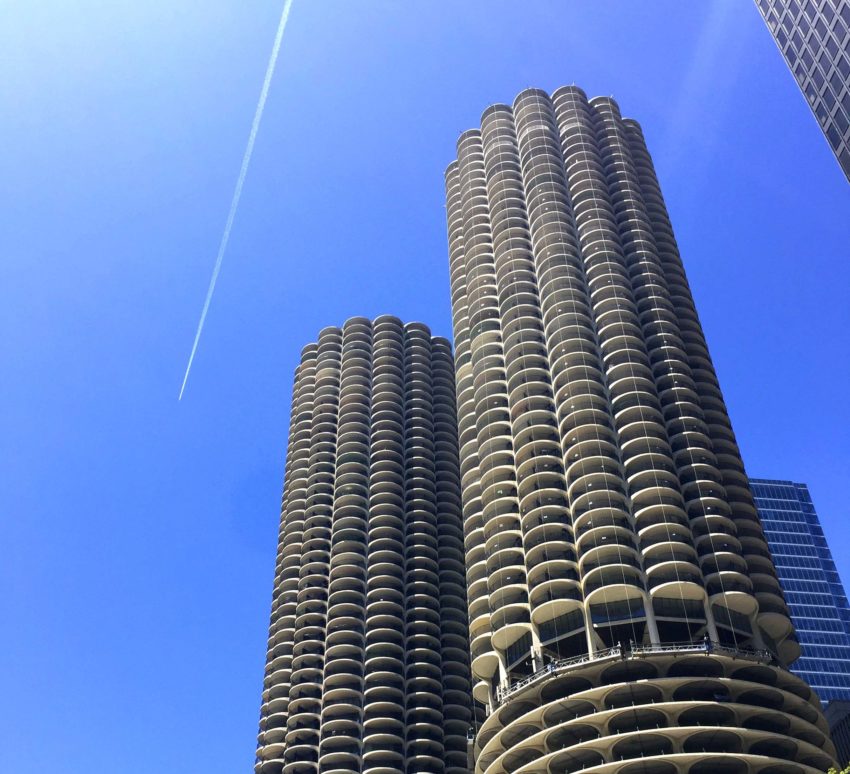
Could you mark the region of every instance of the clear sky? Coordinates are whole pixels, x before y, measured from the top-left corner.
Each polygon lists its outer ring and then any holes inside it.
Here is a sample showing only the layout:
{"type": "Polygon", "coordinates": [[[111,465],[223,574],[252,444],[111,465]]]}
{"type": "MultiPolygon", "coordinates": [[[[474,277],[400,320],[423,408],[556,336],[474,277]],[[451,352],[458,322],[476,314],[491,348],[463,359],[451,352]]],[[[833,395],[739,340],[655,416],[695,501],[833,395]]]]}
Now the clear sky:
{"type": "Polygon", "coordinates": [[[442,176],[460,132],[477,124],[483,108],[531,86],[553,89],[575,81],[591,95],[612,95],[644,127],[749,474],[807,482],[845,580],[850,580],[848,332],[850,328],[850,189],[751,1],[603,1],[295,0],[230,245],[184,399],[176,399],[284,0],[6,0],[0,3],[0,359],[0,653],[0,770],[8,772],[234,774],[252,766],[264,660],[292,375],[300,350],[323,327],[356,315],[392,313],[451,335],[442,176]]]}

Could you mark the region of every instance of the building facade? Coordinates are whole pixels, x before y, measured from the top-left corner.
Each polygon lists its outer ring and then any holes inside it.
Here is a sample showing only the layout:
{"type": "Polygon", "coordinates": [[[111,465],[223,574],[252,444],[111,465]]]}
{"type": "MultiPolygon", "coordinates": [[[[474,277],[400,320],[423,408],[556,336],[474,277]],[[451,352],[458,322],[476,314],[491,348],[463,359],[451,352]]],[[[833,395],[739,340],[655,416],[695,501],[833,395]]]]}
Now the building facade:
{"type": "Polygon", "coordinates": [[[846,177],[850,180],[850,0],[757,0],[757,5],[779,49],[815,116],[846,177]]]}
{"type": "Polygon", "coordinates": [[[471,718],[463,547],[453,363],[449,341],[432,337],[425,326],[388,317],[349,319],[342,328],[327,328],[303,352],[295,374],[275,579],[255,772],[261,774],[467,772],[467,734],[471,718]]]}
{"type": "Polygon", "coordinates": [[[850,702],[841,700],[832,700],[824,711],[830,727],[831,735],[836,748],[836,753],[842,769],[850,764],[850,702]]]}
{"type": "Polygon", "coordinates": [[[604,774],[814,774],[830,766],[833,751],[818,700],[805,683],[785,669],[800,653],[696,312],[650,157],[638,123],[621,117],[616,103],[567,86],[550,95],[534,88],[484,111],[480,128],[462,133],[446,181],[473,695],[488,710],[475,741],[477,773],[573,772],[589,768],[604,774]]]}
{"type": "Polygon", "coordinates": [[[802,650],[802,655],[793,666],[793,671],[802,677],[817,693],[824,703],[836,700],[850,701],[850,606],[806,485],[780,480],[751,479],[751,486],[762,523],[802,650]]]}

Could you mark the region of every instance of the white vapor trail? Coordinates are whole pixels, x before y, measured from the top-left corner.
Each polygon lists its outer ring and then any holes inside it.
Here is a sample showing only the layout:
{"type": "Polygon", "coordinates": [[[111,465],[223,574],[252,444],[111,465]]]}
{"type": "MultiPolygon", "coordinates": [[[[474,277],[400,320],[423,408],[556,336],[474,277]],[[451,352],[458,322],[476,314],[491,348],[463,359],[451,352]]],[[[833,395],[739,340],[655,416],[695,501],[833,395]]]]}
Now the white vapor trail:
{"type": "Polygon", "coordinates": [[[257,134],[264,110],[283,35],[289,16],[292,0],[286,0],[282,12],[250,133],[232,199],[227,219],[220,243],[214,268],[181,388],[178,400],[182,398],[193,362],[224,257],[252,155],[257,134]]]}

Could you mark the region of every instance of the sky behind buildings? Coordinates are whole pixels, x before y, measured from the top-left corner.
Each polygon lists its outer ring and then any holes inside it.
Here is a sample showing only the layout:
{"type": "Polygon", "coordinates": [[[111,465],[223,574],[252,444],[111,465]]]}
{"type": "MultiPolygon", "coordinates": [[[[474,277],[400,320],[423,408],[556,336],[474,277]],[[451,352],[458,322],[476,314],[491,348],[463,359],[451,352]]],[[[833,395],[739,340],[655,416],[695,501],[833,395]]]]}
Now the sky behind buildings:
{"type": "Polygon", "coordinates": [[[752,2],[713,2],[364,2],[295,0],[222,274],[183,402],[177,396],[283,1],[187,0],[144,3],[115,0],[0,3],[0,43],[5,65],[0,87],[3,151],[0,155],[0,348],[4,377],[0,383],[0,617],[4,631],[0,686],[0,771],[82,774],[198,771],[229,774],[252,765],[262,678],[292,375],[302,346],[349,316],[388,313],[429,323],[436,334],[451,336],[442,176],[458,138],[491,102],[510,102],[521,89],[577,83],[590,95],[612,95],[644,128],[749,475],[807,482],[844,581],[850,580],[847,519],[850,189],[752,2]]]}

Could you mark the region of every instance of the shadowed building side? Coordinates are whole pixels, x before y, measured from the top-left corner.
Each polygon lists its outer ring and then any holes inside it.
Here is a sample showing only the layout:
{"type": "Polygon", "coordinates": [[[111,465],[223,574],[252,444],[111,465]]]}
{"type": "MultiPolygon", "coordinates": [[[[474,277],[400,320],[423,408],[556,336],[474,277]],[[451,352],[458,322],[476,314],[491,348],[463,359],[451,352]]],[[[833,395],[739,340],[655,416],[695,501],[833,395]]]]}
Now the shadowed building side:
{"type": "Polygon", "coordinates": [[[478,772],[603,772],[756,774],[813,774],[832,760],[825,722],[813,691],[783,668],[800,654],[640,125],[622,117],[613,99],[588,99],[580,89],[568,86],[551,95],[532,88],[521,93],[512,106],[495,104],[484,112],[480,127],[461,134],[446,181],[473,695],[489,711],[475,743],[478,772]]]}
{"type": "Polygon", "coordinates": [[[801,657],[793,664],[793,671],[805,680],[817,693],[823,704],[836,700],[850,702],[850,606],[808,489],[807,485],[784,480],[751,479],[750,483],[802,650],[801,657]]]}
{"type": "Polygon", "coordinates": [[[405,325],[392,316],[374,319],[355,318],[320,333],[318,342],[305,347],[295,377],[269,641],[255,772],[259,774],[434,772],[467,773],[467,730],[472,722],[453,365],[450,344],[416,322],[405,325]]]}

